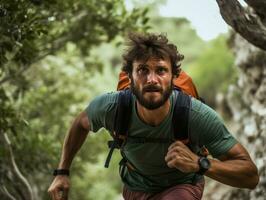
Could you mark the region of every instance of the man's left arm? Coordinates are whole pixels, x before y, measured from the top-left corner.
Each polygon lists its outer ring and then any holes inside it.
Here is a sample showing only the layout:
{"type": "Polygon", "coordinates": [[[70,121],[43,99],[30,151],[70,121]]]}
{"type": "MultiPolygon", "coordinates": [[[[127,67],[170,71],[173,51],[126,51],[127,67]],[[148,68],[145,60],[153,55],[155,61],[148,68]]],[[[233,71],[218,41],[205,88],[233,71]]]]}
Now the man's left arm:
{"type": "Polygon", "coordinates": [[[259,181],[259,177],[257,168],[251,159],[246,149],[239,143],[237,143],[224,155],[220,156],[217,160],[213,159],[209,159],[211,163],[211,168],[204,174],[207,176],[218,181],[223,183],[234,187],[254,189],[259,181]]]}
{"type": "MultiPolygon", "coordinates": [[[[211,166],[206,172],[205,175],[215,180],[220,182],[234,187],[254,189],[259,181],[258,171],[256,166],[252,161],[247,151],[241,144],[237,143],[225,154],[218,157],[218,160],[214,159],[209,159],[211,166]]],[[[176,168],[185,173],[198,172],[199,170],[199,163],[198,165],[199,156],[194,153],[185,145],[181,141],[177,141],[169,147],[168,152],[165,158],[167,165],[171,168],[176,168]]]]}

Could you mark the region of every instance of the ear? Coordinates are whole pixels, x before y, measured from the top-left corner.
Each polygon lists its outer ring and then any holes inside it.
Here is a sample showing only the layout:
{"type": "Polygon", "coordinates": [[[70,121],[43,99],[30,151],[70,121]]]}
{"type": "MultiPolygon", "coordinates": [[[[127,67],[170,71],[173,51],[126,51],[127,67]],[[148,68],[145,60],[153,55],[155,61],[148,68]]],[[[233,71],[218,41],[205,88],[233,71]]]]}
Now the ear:
{"type": "Polygon", "coordinates": [[[129,84],[130,86],[132,79],[132,75],[128,74],[129,84]]]}
{"type": "Polygon", "coordinates": [[[128,81],[129,85],[129,89],[131,87],[132,77],[132,73],[130,74],[131,73],[127,73],[128,81]]]}
{"type": "Polygon", "coordinates": [[[132,77],[132,72],[130,73],[127,72],[127,76],[130,81],[131,81],[132,77]]]}

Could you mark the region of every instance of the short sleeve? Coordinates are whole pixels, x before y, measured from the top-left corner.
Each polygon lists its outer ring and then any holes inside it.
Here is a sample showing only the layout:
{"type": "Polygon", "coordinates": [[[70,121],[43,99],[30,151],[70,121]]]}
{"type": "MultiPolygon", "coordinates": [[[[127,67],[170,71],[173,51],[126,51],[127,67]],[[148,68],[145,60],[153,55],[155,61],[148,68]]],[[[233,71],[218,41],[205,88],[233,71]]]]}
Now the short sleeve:
{"type": "Polygon", "coordinates": [[[92,132],[96,132],[102,128],[106,128],[107,130],[112,131],[114,122],[115,112],[117,104],[118,94],[117,92],[110,92],[112,93],[107,93],[99,96],[92,100],[88,106],[85,110],[88,116],[92,132]]]}
{"type": "Polygon", "coordinates": [[[237,142],[237,141],[230,132],[229,132],[224,123],[217,113],[213,109],[197,100],[193,100],[192,105],[191,116],[190,120],[191,126],[191,133],[199,138],[199,143],[205,146],[213,157],[217,158],[221,155],[226,154],[237,142]]]}
{"type": "Polygon", "coordinates": [[[205,131],[207,132],[203,132],[203,142],[208,150],[212,156],[216,158],[220,156],[221,155],[226,154],[237,142],[237,141],[228,130],[224,124],[218,116],[216,116],[214,120],[212,122],[210,128],[205,131]]]}

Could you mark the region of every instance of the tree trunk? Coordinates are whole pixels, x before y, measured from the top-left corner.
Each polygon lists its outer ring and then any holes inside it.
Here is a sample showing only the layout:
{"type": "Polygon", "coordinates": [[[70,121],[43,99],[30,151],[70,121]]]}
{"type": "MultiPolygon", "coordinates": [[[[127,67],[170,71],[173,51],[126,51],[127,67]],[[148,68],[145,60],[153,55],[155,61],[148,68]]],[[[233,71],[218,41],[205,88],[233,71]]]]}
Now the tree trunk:
{"type": "Polygon", "coordinates": [[[216,0],[220,9],[221,14],[224,19],[237,33],[232,34],[231,47],[235,55],[235,64],[238,68],[239,74],[238,80],[236,84],[229,87],[226,99],[232,113],[233,118],[233,122],[236,127],[235,137],[247,148],[251,156],[258,168],[260,177],[260,181],[255,190],[228,188],[221,185],[215,188],[215,193],[221,194],[219,197],[214,194],[208,195],[208,199],[239,200],[264,200],[266,192],[266,117],[266,16],[266,0],[245,0],[249,7],[245,8],[241,6],[239,2],[235,0],[216,0]]]}
{"type": "Polygon", "coordinates": [[[266,187],[266,147],[265,149],[266,141],[266,106],[265,108],[266,100],[266,52],[259,49],[249,43],[237,34],[234,38],[234,44],[233,48],[236,58],[235,64],[238,66],[239,72],[238,84],[230,86],[227,96],[227,100],[233,114],[234,123],[237,125],[236,137],[249,151],[258,168],[260,177],[260,181],[255,190],[250,190],[236,189],[227,193],[221,198],[230,200],[237,199],[244,199],[251,200],[265,199],[266,187]]]}

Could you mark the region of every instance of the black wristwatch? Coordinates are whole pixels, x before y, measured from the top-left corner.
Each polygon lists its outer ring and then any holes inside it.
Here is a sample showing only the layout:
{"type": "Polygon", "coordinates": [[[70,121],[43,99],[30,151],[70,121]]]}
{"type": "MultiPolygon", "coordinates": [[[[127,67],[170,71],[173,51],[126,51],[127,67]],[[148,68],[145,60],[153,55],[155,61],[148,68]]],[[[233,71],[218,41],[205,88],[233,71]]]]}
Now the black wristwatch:
{"type": "Polygon", "coordinates": [[[200,168],[198,172],[197,173],[197,174],[202,175],[204,175],[206,171],[210,168],[211,164],[208,158],[206,157],[200,157],[198,161],[199,167],[200,168]]]}
{"type": "Polygon", "coordinates": [[[53,172],[53,176],[61,175],[65,175],[69,176],[70,174],[68,169],[55,169],[53,172]]]}

